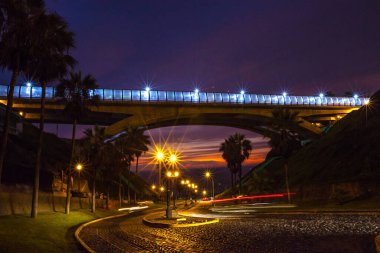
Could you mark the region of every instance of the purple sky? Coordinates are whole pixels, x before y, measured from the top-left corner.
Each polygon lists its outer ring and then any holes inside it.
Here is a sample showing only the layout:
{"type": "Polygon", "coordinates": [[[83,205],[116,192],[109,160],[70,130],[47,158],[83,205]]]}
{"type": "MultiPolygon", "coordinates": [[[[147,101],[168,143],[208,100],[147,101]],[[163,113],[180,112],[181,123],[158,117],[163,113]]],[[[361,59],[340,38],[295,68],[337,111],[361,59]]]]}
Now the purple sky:
{"type": "MultiPolygon", "coordinates": [[[[205,91],[238,91],[242,88],[252,93],[279,93],[285,90],[292,94],[305,94],[310,95],[329,90],[341,95],[346,91],[353,91],[361,93],[370,93],[379,88],[380,74],[380,1],[376,0],[275,0],[213,0],[171,0],[139,0],[133,1],[79,0],[75,1],[59,0],[51,0],[46,2],[49,9],[62,15],[76,34],[76,49],[72,52],[79,62],[78,69],[95,76],[102,88],[143,88],[145,83],[151,83],[152,89],[175,90],[191,90],[196,86],[205,91]]],[[[237,129],[210,127],[201,128],[197,127],[178,127],[173,130],[179,136],[185,136],[183,143],[199,152],[190,156],[216,152],[204,146],[208,142],[212,148],[237,129]]],[[[265,147],[265,141],[258,135],[245,132],[254,142],[255,146],[265,147]]],[[[0,76],[0,83],[9,83],[9,76],[5,73],[0,76]]],[[[60,125],[60,135],[69,136],[68,128],[60,125]]],[[[158,130],[154,130],[151,135],[158,136],[158,130]]],[[[21,77],[19,81],[24,81],[26,77],[21,77]]]]}

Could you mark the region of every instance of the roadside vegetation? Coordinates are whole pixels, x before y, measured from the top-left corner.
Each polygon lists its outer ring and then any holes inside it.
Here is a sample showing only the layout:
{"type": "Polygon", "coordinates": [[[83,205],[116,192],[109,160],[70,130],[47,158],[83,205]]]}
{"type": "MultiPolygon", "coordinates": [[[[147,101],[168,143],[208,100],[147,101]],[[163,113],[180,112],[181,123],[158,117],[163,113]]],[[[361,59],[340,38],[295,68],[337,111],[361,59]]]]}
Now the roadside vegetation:
{"type": "Polygon", "coordinates": [[[79,225],[94,219],[120,213],[120,212],[108,210],[98,210],[96,214],[84,209],[80,211],[74,211],[67,215],[61,212],[56,212],[40,213],[37,219],[31,219],[26,215],[20,215],[4,216],[0,217],[0,222],[1,226],[0,233],[0,248],[2,252],[14,253],[23,252],[83,252],[83,250],[74,238],[74,231],[79,225]]]}

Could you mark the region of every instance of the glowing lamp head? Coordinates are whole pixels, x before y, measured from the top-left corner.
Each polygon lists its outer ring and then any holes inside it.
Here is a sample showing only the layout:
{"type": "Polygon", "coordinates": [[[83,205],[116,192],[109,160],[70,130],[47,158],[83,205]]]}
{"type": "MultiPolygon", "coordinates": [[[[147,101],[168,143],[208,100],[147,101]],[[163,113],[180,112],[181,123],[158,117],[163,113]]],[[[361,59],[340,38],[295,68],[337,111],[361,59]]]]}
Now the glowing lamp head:
{"type": "Polygon", "coordinates": [[[175,163],[177,160],[177,156],[175,154],[171,154],[170,157],[170,161],[171,163],[175,163]]]}
{"type": "Polygon", "coordinates": [[[188,180],[186,180],[186,184],[190,184],[190,181],[188,180]]]}
{"type": "Polygon", "coordinates": [[[195,94],[199,93],[199,89],[197,87],[194,91],[194,93],[197,93],[195,94]]]}
{"type": "Polygon", "coordinates": [[[202,194],[203,192],[203,195],[205,195],[207,194],[206,190],[203,190],[202,194]]]}
{"type": "Polygon", "coordinates": [[[167,177],[172,177],[172,175],[173,175],[171,171],[167,172],[166,176],[167,174],[167,177]]]}
{"type": "Polygon", "coordinates": [[[145,89],[146,92],[148,92],[152,89],[148,86],[146,86],[145,89]]]}
{"type": "Polygon", "coordinates": [[[198,191],[196,188],[194,192],[197,193],[198,191]]]}
{"type": "Polygon", "coordinates": [[[358,99],[359,95],[358,97],[358,94],[355,94],[353,95],[354,99],[358,99]]]}
{"type": "Polygon", "coordinates": [[[178,177],[179,176],[179,172],[177,171],[174,172],[174,177],[178,177]]]}
{"type": "Polygon", "coordinates": [[[245,93],[244,89],[243,91],[242,89],[240,92],[241,95],[244,95],[245,93]]]}
{"type": "Polygon", "coordinates": [[[162,151],[158,151],[156,154],[156,156],[157,160],[161,161],[164,157],[164,153],[162,151]]]}
{"type": "Polygon", "coordinates": [[[157,188],[155,187],[157,186],[153,185],[151,186],[152,190],[155,190],[157,188]]]}
{"type": "Polygon", "coordinates": [[[287,95],[287,92],[283,92],[282,95],[284,97],[288,96],[287,95]]]}
{"type": "Polygon", "coordinates": [[[19,113],[20,116],[23,116],[24,114],[21,110],[19,113]]]}
{"type": "Polygon", "coordinates": [[[160,189],[161,193],[162,192],[165,190],[164,187],[161,186],[160,189]]]}
{"type": "Polygon", "coordinates": [[[368,99],[367,98],[364,102],[364,105],[369,105],[370,104],[370,100],[368,99]]]}
{"type": "Polygon", "coordinates": [[[83,166],[81,164],[77,164],[76,167],[77,170],[80,171],[82,170],[83,166]]]}
{"type": "Polygon", "coordinates": [[[323,98],[325,96],[323,95],[325,94],[321,93],[320,92],[319,97],[323,98]]]}
{"type": "Polygon", "coordinates": [[[205,174],[206,179],[207,178],[211,177],[211,173],[207,171],[205,174]]]}
{"type": "Polygon", "coordinates": [[[26,85],[27,87],[31,87],[32,86],[31,82],[27,82],[26,85]]]}

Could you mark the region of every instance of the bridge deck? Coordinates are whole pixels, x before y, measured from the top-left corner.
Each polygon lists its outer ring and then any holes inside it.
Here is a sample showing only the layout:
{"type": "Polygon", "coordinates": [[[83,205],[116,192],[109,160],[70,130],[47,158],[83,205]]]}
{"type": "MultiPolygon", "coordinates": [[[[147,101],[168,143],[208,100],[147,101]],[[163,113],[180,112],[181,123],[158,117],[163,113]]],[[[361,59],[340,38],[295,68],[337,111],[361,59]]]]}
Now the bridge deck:
{"type": "MultiPolygon", "coordinates": [[[[153,102],[168,102],[191,103],[211,103],[234,104],[257,104],[280,105],[294,105],[317,106],[347,106],[358,107],[366,104],[369,99],[362,97],[332,97],[310,96],[293,96],[253,94],[245,93],[226,93],[183,91],[165,91],[114,89],[96,89],[91,95],[97,95],[102,101],[121,101],[142,102],[146,103],[153,102]]],[[[41,93],[42,88],[38,86],[16,86],[14,92],[14,97],[22,99],[37,99],[41,97],[41,93]]],[[[46,98],[51,99],[55,98],[55,87],[46,87],[46,98]]],[[[8,92],[9,86],[4,85],[0,85],[0,97],[6,98],[8,92]]]]}

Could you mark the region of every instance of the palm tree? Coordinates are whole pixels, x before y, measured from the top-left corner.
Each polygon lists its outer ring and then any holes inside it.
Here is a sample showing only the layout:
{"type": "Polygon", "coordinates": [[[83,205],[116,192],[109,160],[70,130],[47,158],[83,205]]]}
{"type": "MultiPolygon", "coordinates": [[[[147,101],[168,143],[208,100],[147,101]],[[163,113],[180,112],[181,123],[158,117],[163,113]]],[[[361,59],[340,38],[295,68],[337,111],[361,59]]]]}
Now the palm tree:
{"type": "Polygon", "coordinates": [[[79,120],[86,115],[89,110],[88,108],[91,104],[96,105],[97,100],[99,99],[98,96],[93,96],[95,90],[98,86],[95,79],[91,75],[87,75],[82,78],[82,72],[70,72],[70,79],[62,79],[60,84],[57,87],[56,96],[62,98],[66,103],[65,109],[65,113],[69,115],[72,120],[72,128],[71,151],[71,155],[69,164],[67,172],[67,185],[66,202],[65,213],[69,214],[70,210],[71,190],[71,172],[73,165],[73,157],[75,150],[75,146],[76,126],[79,120]]]}
{"type": "Polygon", "coordinates": [[[36,37],[33,33],[36,19],[45,9],[44,1],[2,0],[0,6],[0,65],[3,69],[7,69],[12,73],[8,91],[6,111],[3,124],[3,129],[0,148],[0,184],[2,183],[1,179],[8,138],[10,116],[13,105],[14,88],[18,77],[20,73],[25,71],[28,61],[35,50],[36,37]]]}
{"type": "Polygon", "coordinates": [[[38,80],[42,87],[40,117],[40,127],[35,170],[35,176],[33,192],[31,216],[33,218],[37,216],[39,182],[39,175],[41,164],[41,158],[43,139],[45,104],[46,83],[61,78],[66,75],[69,67],[72,68],[75,63],[75,59],[66,53],[68,50],[74,46],[74,42],[73,33],[68,30],[67,24],[59,15],[55,14],[43,14],[38,17],[37,26],[35,33],[39,41],[38,46],[36,51],[27,67],[27,71],[30,76],[34,76],[38,80]]]}
{"type": "Polygon", "coordinates": [[[96,186],[97,172],[100,167],[103,166],[104,158],[104,152],[103,152],[105,145],[104,140],[106,139],[105,132],[105,127],[100,127],[96,125],[93,129],[89,128],[84,131],[85,136],[85,140],[88,151],[89,156],[89,160],[92,166],[92,173],[93,171],[92,180],[92,202],[91,211],[95,213],[96,205],[96,186]]]}
{"type": "Polygon", "coordinates": [[[130,149],[133,151],[136,158],[136,166],[135,171],[137,175],[138,171],[139,157],[144,153],[148,151],[148,145],[150,145],[150,141],[149,136],[145,135],[144,134],[144,130],[140,128],[131,128],[128,130],[128,134],[130,139],[131,145],[130,149]]]}
{"type": "Polygon", "coordinates": [[[298,119],[298,112],[292,111],[288,109],[277,109],[272,112],[272,120],[271,124],[274,131],[269,136],[270,139],[269,144],[274,152],[278,155],[282,156],[284,159],[285,180],[287,193],[288,197],[288,201],[291,202],[289,183],[288,170],[288,161],[293,152],[301,147],[300,143],[300,138],[296,130],[299,123],[297,119],[298,119]]]}
{"type": "Polygon", "coordinates": [[[224,139],[226,140],[222,143],[221,144],[219,150],[220,152],[224,152],[222,154],[223,159],[227,162],[227,168],[229,169],[231,178],[231,188],[233,188],[234,182],[233,176],[236,170],[235,166],[234,157],[234,150],[233,143],[228,139],[224,139]]]}
{"type": "MultiPolygon", "coordinates": [[[[134,127],[136,128],[129,128],[127,132],[128,137],[130,140],[131,147],[130,148],[136,158],[136,169],[135,171],[137,175],[138,171],[139,157],[144,153],[148,151],[148,145],[150,145],[150,141],[149,136],[145,135],[144,134],[144,130],[141,128],[134,127]]],[[[137,198],[137,194],[135,190],[134,192],[134,202],[136,205],[137,198]]]]}
{"type": "MultiPolygon", "coordinates": [[[[226,160],[232,174],[239,172],[239,193],[241,193],[242,188],[242,184],[241,180],[242,176],[242,164],[245,160],[249,158],[252,147],[250,140],[246,139],[244,135],[237,133],[229,137],[225,142],[221,144],[219,151],[223,151],[222,157],[226,160]]],[[[233,185],[233,180],[231,180],[231,181],[233,185]]]]}
{"type": "MultiPolygon", "coordinates": [[[[122,159],[123,163],[127,168],[127,173],[128,171],[127,178],[127,184],[128,200],[128,204],[132,203],[131,202],[130,193],[130,183],[131,175],[130,177],[131,164],[134,160],[134,157],[135,153],[131,147],[133,146],[133,140],[129,134],[126,134],[117,140],[115,143],[118,149],[121,153],[123,157],[122,159]]],[[[120,175],[120,179],[122,177],[121,176],[122,172],[120,175]]]]}

